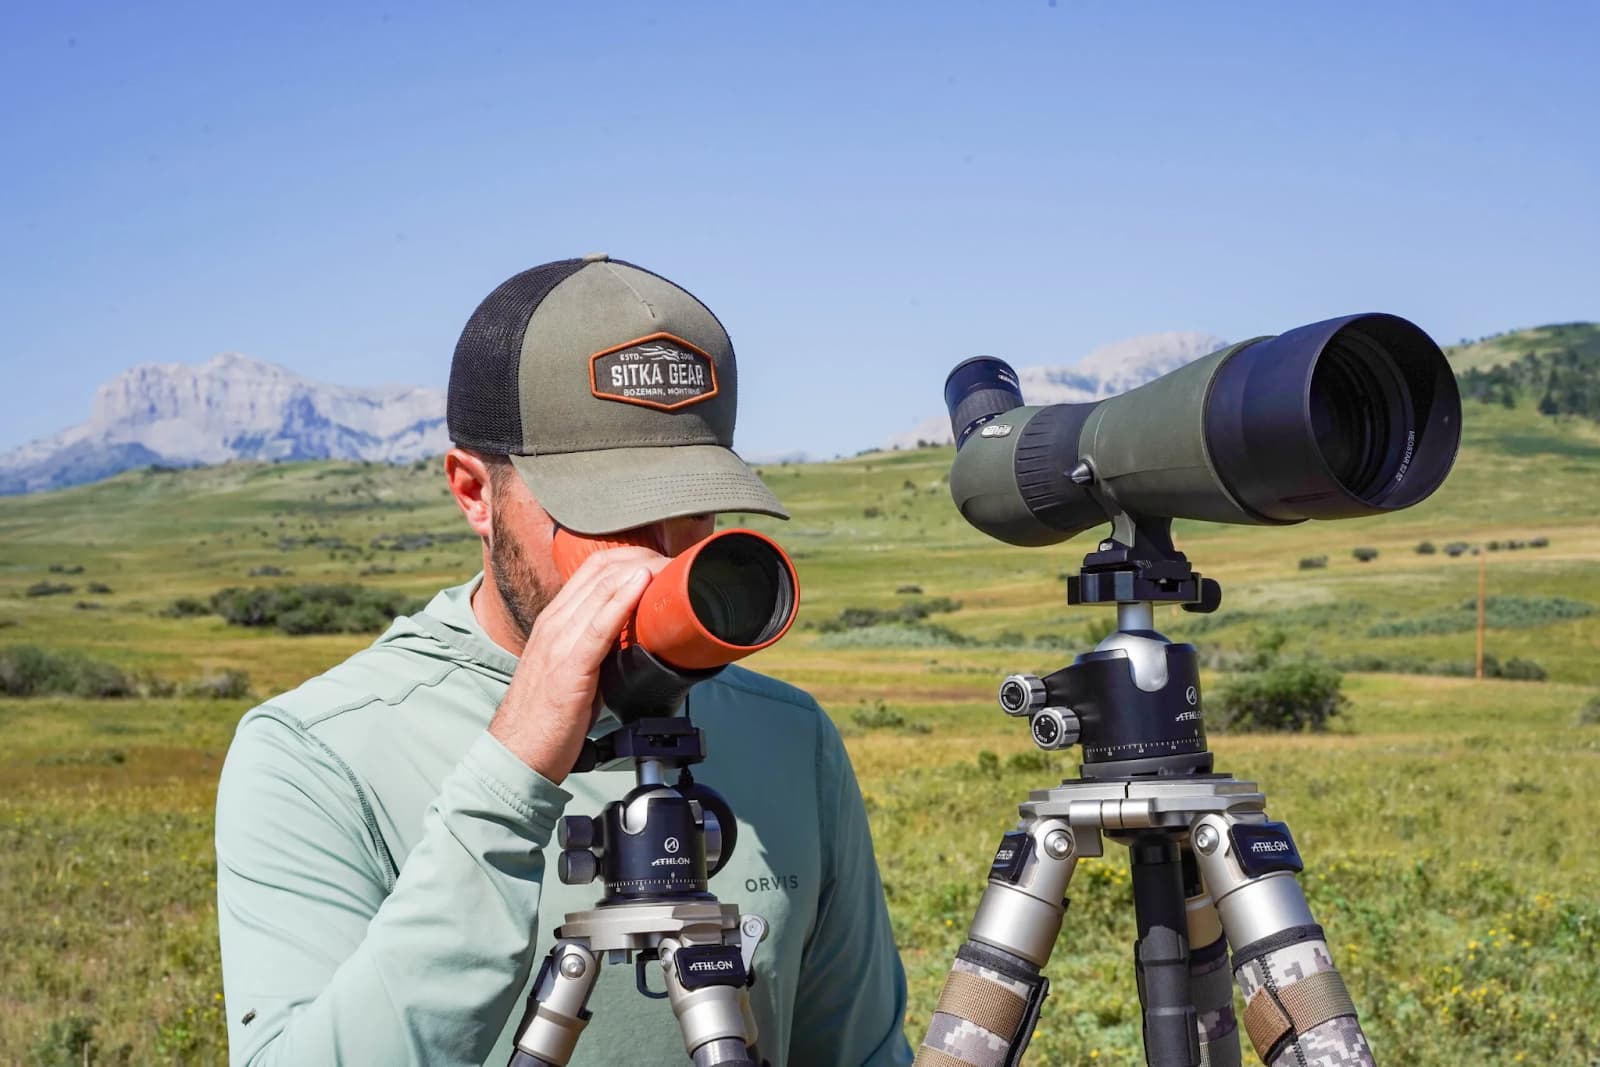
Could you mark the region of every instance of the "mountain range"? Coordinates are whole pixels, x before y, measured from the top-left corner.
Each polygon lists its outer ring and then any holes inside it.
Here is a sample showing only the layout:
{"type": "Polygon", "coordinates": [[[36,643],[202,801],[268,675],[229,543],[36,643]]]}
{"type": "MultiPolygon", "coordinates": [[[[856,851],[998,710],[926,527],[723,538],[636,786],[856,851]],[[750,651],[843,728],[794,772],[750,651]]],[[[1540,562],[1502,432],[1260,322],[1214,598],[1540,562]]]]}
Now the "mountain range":
{"type": "Polygon", "coordinates": [[[12,494],[94,481],[130,468],[149,465],[190,466],[237,459],[284,460],[330,458],[406,462],[446,450],[445,397],[441,390],[415,387],[344,387],[309,381],[280,366],[228,352],[194,366],[172,363],[141,365],[98,387],[88,421],[61,432],[29,443],[0,456],[0,493],[12,494]]]}

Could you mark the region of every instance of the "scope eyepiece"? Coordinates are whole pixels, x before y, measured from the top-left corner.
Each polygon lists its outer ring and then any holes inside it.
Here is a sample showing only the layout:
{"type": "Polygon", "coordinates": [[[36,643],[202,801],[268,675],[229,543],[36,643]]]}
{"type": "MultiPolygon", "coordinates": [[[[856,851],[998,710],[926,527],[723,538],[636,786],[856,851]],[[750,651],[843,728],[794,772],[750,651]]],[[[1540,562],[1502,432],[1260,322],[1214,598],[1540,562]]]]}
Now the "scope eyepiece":
{"type": "Polygon", "coordinates": [[[964,361],[956,366],[947,377],[944,392],[945,401],[951,420],[953,436],[958,450],[975,430],[998,415],[1024,404],[1016,372],[1008,363],[994,357],[978,356],[964,361]]]}

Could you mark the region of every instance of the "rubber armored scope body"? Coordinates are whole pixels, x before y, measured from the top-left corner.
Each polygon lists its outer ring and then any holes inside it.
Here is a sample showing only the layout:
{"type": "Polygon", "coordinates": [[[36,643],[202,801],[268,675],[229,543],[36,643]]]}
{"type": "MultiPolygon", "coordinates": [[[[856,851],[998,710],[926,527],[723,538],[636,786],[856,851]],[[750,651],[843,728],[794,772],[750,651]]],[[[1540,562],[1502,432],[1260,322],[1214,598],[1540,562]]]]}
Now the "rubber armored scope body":
{"type": "Polygon", "coordinates": [[[1013,368],[984,355],[959,364],[946,379],[945,394],[958,451],[950,476],[951,493],[963,516],[978,529],[1009,544],[1054,544],[1101,523],[1115,513],[1245,524],[1278,524],[1366,515],[1408,507],[1433,493],[1450,470],[1459,445],[1462,409],[1454,374],[1439,347],[1416,324],[1389,314],[1365,314],[1332,319],[1224,348],[1121,395],[1093,403],[1026,406],[1013,368]]]}

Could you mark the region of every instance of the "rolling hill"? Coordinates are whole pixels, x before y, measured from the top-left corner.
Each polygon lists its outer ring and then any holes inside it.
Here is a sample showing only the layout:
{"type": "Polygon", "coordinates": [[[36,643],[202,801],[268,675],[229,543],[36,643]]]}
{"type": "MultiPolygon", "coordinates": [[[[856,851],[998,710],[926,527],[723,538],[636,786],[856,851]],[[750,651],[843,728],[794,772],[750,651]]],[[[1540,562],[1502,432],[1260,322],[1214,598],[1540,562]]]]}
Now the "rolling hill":
{"type": "Polygon", "coordinates": [[[1570,350],[1592,357],[1600,357],[1600,324],[1589,322],[1576,322],[1511,331],[1447,348],[1446,352],[1458,373],[1470,370],[1484,370],[1509,364],[1535,353],[1547,353],[1558,350],[1570,350]]]}

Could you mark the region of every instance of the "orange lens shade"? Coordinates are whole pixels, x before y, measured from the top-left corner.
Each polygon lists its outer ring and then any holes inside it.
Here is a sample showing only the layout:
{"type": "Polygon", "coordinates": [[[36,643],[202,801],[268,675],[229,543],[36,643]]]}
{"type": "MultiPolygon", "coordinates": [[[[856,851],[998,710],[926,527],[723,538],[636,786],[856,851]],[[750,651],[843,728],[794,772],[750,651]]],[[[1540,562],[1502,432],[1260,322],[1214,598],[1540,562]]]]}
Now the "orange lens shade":
{"type": "MultiPolygon", "coordinates": [[[[771,538],[746,528],[720,531],[687,548],[653,578],[622,632],[622,645],[637,643],[661,661],[684,671],[719,668],[781,640],[792,624],[798,608],[798,580],[791,560],[771,538]],[[729,605],[735,595],[743,601],[738,606],[742,619],[754,619],[756,626],[741,625],[736,640],[714,633],[706,615],[715,604],[729,605]],[[766,580],[763,588],[725,588],[737,575],[721,564],[731,557],[756,568],[766,580]]],[[[554,559],[564,577],[570,577],[588,556],[609,548],[637,545],[660,551],[659,543],[644,529],[591,538],[558,528],[552,548],[554,559]]]]}

